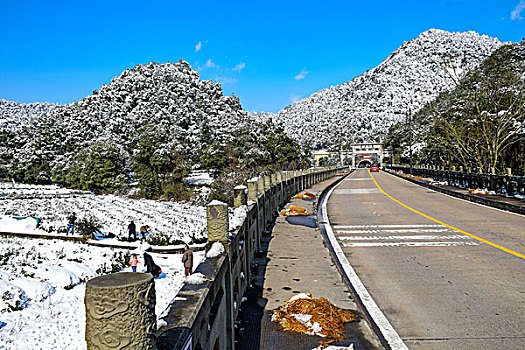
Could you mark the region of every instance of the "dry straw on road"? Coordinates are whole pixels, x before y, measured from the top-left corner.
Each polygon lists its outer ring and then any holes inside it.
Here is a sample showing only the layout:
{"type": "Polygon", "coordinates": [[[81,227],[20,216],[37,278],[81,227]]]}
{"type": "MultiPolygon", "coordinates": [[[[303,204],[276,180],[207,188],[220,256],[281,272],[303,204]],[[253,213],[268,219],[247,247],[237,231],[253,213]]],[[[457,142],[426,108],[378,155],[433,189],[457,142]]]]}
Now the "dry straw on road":
{"type": "Polygon", "coordinates": [[[273,312],[272,321],[276,322],[280,324],[280,329],[312,335],[317,335],[328,339],[319,343],[328,344],[344,340],[346,332],[344,326],[345,323],[357,320],[357,316],[353,311],[339,308],[324,298],[314,298],[311,293],[299,297],[292,298],[283,306],[273,312]]]}
{"type": "Polygon", "coordinates": [[[288,209],[282,210],[280,213],[280,215],[289,216],[309,216],[313,214],[307,212],[306,209],[298,206],[292,206],[288,209]]]}
{"type": "Polygon", "coordinates": [[[315,199],[318,197],[314,194],[309,192],[304,192],[306,193],[301,193],[297,194],[291,198],[295,198],[309,200],[315,199]]]}

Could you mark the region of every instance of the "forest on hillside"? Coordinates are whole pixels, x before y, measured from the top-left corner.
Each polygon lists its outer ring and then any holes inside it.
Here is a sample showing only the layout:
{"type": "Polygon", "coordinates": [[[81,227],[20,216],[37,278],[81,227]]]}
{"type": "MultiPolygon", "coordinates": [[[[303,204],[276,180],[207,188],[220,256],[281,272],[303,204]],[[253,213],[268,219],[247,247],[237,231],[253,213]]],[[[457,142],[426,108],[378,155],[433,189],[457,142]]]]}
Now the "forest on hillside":
{"type": "MultiPolygon", "coordinates": [[[[14,103],[4,103],[15,118],[5,118],[5,127],[0,128],[0,177],[20,182],[43,184],[53,183],[84,190],[130,193],[132,186],[136,195],[147,198],[189,199],[192,190],[183,184],[183,178],[193,170],[208,170],[216,176],[217,188],[250,177],[259,172],[302,167],[308,164],[308,152],[293,139],[285,134],[283,128],[271,120],[257,121],[244,111],[237,96],[225,96],[219,83],[200,79],[198,72],[182,60],[176,63],[152,63],[128,69],[92,94],[69,105],[56,106],[47,113],[41,113],[21,124],[14,103]]],[[[20,111],[29,106],[19,104],[20,111]]]]}
{"type": "Polygon", "coordinates": [[[407,117],[390,128],[386,143],[394,148],[394,162],[408,164],[411,148],[413,164],[443,166],[449,169],[454,166],[477,172],[489,173],[493,167],[497,173],[503,173],[506,168],[511,168],[514,175],[525,175],[525,40],[518,44],[506,44],[495,51],[479,67],[468,74],[465,79],[456,81],[456,86],[452,91],[441,93],[437,99],[427,104],[415,114],[407,117]]]}

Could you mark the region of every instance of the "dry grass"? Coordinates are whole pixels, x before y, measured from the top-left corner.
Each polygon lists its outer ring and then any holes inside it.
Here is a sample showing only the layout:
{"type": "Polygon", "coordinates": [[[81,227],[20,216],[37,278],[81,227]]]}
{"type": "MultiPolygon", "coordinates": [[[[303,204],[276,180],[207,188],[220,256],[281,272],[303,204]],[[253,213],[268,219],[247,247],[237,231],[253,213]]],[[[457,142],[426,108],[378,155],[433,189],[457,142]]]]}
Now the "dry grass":
{"type": "Polygon", "coordinates": [[[274,311],[272,321],[280,323],[280,329],[307,334],[313,334],[328,338],[320,343],[327,344],[344,340],[346,332],[344,326],[345,323],[357,320],[357,315],[350,310],[341,309],[333,304],[325,298],[313,298],[311,292],[308,298],[302,298],[291,301],[287,301],[285,305],[274,311]],[[306,324],[297,319],[295,315],[311,315],[310,321],[306,324]],[[312,326],[318,322],[318,327],[312,326]]]}
{"type": "Polygon", "coordinates": [[[309,216],[313,214],[307,212],[306,209],[298,206],[292,206],[288,209],[282,210],[280,213],[280,215],[289,216],[309,216]]]}
{"type": "Polygon", "coordinates": [[[489,191],[487,190],[476,188],[478,189],[469,189],[469,193],[474,194],[480,194],[485,195],[489,194],[489,191]]]}
{"type": "Polygon", "coordinates": [[[301,193],[297,194],[291,198],[305,199],[306,200],[316,199],[318,197],[314,194],[309,192],[304,192],[306,193],[301,193]]]}

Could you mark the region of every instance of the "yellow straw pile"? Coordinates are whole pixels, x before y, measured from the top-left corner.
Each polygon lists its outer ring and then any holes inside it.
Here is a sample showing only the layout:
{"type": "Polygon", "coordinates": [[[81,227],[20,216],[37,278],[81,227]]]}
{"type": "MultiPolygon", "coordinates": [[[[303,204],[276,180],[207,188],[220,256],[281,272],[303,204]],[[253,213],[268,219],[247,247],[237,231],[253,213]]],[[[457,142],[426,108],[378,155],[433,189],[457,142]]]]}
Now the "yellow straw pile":
{"type": "Polygon", "coordinates": [[[293,198],[305,199],[306,200],[316,199],[318,197],[314,194],[309,192],[305,192],[304,194],[299,193],[292,197],[293,198]]]}
{"type": "Polygon", "coordinates": [[[345,340],[345,330],[344,325],[345,323],[357,320],[356,314],[350,310],[341,309],[333,304],[325,298],[313,298],[310,292],[305,299],[303,298],[287,301],[285,305],[273,312],[272,321],[280,323],[280,329],[307,334],[326,337],[327,341],[320,342],[326,344],[345,340]],[[312,315],[307,324],[300,321],[302,315],[312,315]]]}
{"type": "Polygon", "coordinates": [[[297,206],[292,206],[288,209],[282,210],[280,213],[280,215],[289,216],[308,216],[312,215],[311,213],[307,213],[305,208],[304,208],[297,206]]]}

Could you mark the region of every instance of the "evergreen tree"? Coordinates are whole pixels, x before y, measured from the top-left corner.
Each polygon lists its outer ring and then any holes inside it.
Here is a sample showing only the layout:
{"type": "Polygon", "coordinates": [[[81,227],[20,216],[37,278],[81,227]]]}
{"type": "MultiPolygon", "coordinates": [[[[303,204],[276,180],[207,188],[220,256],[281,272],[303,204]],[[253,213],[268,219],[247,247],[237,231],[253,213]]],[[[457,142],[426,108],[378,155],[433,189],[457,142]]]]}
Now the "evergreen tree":
{"type": "MultiPolygon", "coordinates": [[[[113,191],[118,189],[125,185],[127,181],[124,165],[123,155],[114,144],[96,142],[89,147],[82,149],[75,160],[65,171],[63,178],[65,183],[68,187],[86,190],[100,191],[105,190],[113,191]]],[[[56,173],[54,179],[59,180],[60,174],[56,173]]]]}

